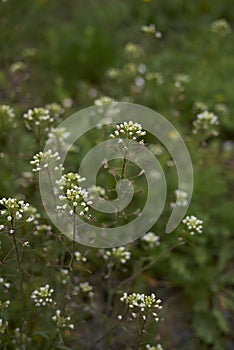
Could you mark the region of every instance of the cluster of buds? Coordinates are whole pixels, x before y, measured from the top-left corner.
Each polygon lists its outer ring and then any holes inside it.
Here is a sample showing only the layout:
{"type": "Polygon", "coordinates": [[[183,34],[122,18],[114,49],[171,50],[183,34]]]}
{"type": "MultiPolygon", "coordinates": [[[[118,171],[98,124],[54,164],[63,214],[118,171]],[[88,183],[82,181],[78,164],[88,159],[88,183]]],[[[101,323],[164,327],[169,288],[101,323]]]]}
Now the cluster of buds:
{"type": "Polygon", "coordinates": [[[153,317],[156,322],[158,322],[159,321],[158,310],[162,309],[161,302],[161,300],[156,298],[155,294],[153,292],[151,295],[147,295],[138,293],[127,294],[126,291],[120,299],[120,301],[125,303],[131,311],[132,317],[135,318],[140,315],[145,322],[149,317],[153,317]]]}
{"type": "Polygon", "coordinates": [[[182,221],[186,228],[186,229],[190,234],[191,235],[195,235],[193,234],[197,233],[201,234],[203,230],[203,221],[192,215],[190,216],[186,216],[184,220],[182,221]]]}
{"type": "MultiPolygon", "coordinates": [[[[138,123],[134,123],[133,121],[128,121],[130,122],[126,122],[119,124],[117,124],[113,133],[110,134],[110,138],[115,139],[113,138],[117,138],[119,139],[119,143],[123,142],[123,140],[122,138],[130,140],[136,141],[140,138],[138,137],[145,136],[147,132],[142,129],[142,125],[138,123]]],[[[138,143],[143,144],[144,144],[144,140],[143,139],[138,143]]]]}
{"type": "Polygon", "coordinates": [[[103,258],[108,261],[110,261],[113,263],[118,263],[125,264],[131,257],[131,252],[125,249],[127,248],[123,247],[116,247],[118,248],[113,248],[110,250],[106,250],[104,254],[103,253],[103,258]]]}
{"type": "Polygon", "coordinates": [[[52,295],[54,291],[52,288],[50,288],[49,284],[46,284],[45,286],[37,288],[32,292],[31,297],[33,300],[36,307],[50,305],[55,305],[55,301],[53,300],[52,295]]]}

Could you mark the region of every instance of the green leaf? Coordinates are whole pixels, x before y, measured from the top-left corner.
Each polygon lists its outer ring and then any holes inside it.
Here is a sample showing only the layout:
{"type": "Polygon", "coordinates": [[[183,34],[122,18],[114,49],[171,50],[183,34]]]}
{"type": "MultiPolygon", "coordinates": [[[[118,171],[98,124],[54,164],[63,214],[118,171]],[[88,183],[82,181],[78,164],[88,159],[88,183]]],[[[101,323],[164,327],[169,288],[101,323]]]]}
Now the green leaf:
{"type": "Polygon", "coordinates": [[[71,350],[73,349],[64,345],[59,344],[55,347],[58,349],[65,350],[71,350]]]}
{"type": "Polygon", "coordinates": [[[50,336],[49,338],[48,334],[45,334],[47,333],[40,331],[38,331],[34,333],[33,336],[37,336],[38,335],[47,340],[50,340],[50,336]]]}
{"type": "Polygon", "coordinates": [[[222,332],[227,333],[229,332],[229,329],[228,324],[222,313],[216,308],[213,311],[214,318],[215,318],[219,327],[222,332]]]}
{"type": "Polygon", "coordinates": [[[216,321],[212,315],[204,312],[200,312],[195,314],[193,324],[194,322],[194,327],[196,334],[201,340],[207,344],[212,344],[216,341],[214,340],[219,337],[218,327],[217,326],[216,321]]]}

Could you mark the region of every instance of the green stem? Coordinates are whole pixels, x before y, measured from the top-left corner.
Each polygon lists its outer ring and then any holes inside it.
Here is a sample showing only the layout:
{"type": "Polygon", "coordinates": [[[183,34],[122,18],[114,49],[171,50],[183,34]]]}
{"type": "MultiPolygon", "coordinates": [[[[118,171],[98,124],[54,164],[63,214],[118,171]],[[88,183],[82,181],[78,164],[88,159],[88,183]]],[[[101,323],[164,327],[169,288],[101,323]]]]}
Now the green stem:
{"type": "Polygon", "coordinates": [[[178,246],[184,244],[184,241],[181,241],[176,243],[165,251],[160,255],[147,264],[136,272],[131,275],[131,276],[124,280],[120,282],[118,286],[116,288],[118,289],[127,283],[133,280],[139,275],[143,272],[151,267],[157,262],[163,259],[167,254],[173,250],[178,246]]]}
{"type": "Polygon", "coordinates": [[[74,260],[75,249],[75,245],[76,231],[76,210],[74,206],[73,208],[73,234],[72,249],[71,267],[72,269],[74,260]]]}
{"type": "Polygon", "coordinates": [[[123,316],[121,321],[119,321],[113,325],[101,336],[92,343],[90,347],[88,347],[89,350],[93,350],[95,345],[96,345],[101,342],[101,341],[105,339],[105,337],[112,333],[114,329],[118,328],[120,324],[124,319],[127,313],[127,309],[123,316]]]}
{"type": "MultiPolygon", "coordinates": [[[[123,162],[121,173],[121,180],[123,180],[125,175],[125,171],[127,162],[127,157],[126,159],[127,155],[127,150],[125,150],[125,152],[123,162]]],[[[120,211],[119,210],[116,214],[116,223],[118,223],[118,220],[120,215],[120,211]]]]}
{"type": "MultiPolygon", "coordinates": [[[[19,292],[20,296],[21,314],[21,323],[22,323],[20,335],[21,339],[22,346],[22,350],[26,348],[25,347],[22,340],[22,336],[24,325],[24,302],[23,283],[23,276],[21,264],[20,259],[19,252],[15,235],[15,233],[13,233],[12,236],[13,238],[13,242],[15,249],[17,261],[18,270],[19,280],[19,292]]],[[[13,228],[12,228],[13,230],[15,229],[13,228]]]]}
{"type": "Polygon", "coordinates": [[[122,169],[121,174],[121,180],[123,180],[126,166],[127,159],[126,158],[127,154],[127,150],[126,149],[123,161],[122,169]]]}
{"type": "Polygon", "coordinates": [[[113,294],[112,287],[112,283],[113,275],[112,277],[113,267],[111,262],[110,265],[108,267],[108,290],[107,307],[107,314],[109,317],[111,312],[112,298],[113,294]]]}
{"type": "Polygon", "coordinates": [[[137,349],[141,349],[140,348],[142,341],[143,335],[145,330],[146,320],[143,320],[143,322],[142,326],[140,326],[138,339],[137,342],[137,349]]]}

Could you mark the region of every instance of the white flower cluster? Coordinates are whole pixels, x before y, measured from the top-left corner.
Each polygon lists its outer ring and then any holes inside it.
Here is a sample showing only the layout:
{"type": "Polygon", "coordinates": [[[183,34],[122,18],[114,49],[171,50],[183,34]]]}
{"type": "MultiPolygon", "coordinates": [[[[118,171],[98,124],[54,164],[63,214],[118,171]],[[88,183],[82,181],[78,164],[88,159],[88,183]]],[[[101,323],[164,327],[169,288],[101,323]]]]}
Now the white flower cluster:
{"type": "MultiPolygon", "coordinates": [[[[147,135],[146,134],[146,130],[145,132],[142,128],[142,125],[138,123],[134,123],[133,121],[128,121],[130,122],[126,122],[119,124],[117,124],[113,133],[111,135],[110,133],[110,138],[119,138],[119,143],[123,142],[122,138],[123,138],[136,141],[139,137],[147,135]]],[[[143,144],[144,144],[144,140],[143,139],[138,143],[143,144]]]]}
{"type": "Polygon", "coordinates": [[[0,320],[0,334],[4,334],[8,325],[8,321],[4,321],[1,317],[0,320]]]}
{"type": "Polygon", "coordinates": [[[186,216],[184,220],[182,221],[184,225],[185,225],[187,230],[189,231],[190,235],[195,235],[193,234],[197,233],[201,234],[203,230],[203,221],[192,215],[190,216],[186,216]]]}
{"type": "Polygon", "coordinates": [[[183,90],[184,92],[184,85],[189,83],[190,81],[191,80],[189,75],[182,73],[178,73],[174,75],[174,84],[177,89],[182,92],[183,90]]]}
{"type": "Polygon", "coordinates": [[[75,286],[72,292],[73,295],[78,295],[78,294],[84,297],[86,297],[88,296],[91,300],[94,294],[93,287],[93,286],[88,283],[90,282],[82,282],[75,286]]]}
{"type": "Polygon", "coordinates": [[[10,304],[10,300],[2,301],[0,299],[0,311],[2,311],[8,308],[10,304]]]}
{"type": "Polygon", "coordinates": [[[194,103],[192,108],[194,113],[198,113],[203,112],[208,109],[208,107],[206,103],[202,101],[198,101],[194,102],[194,103]]]}
{"type": "Polygon", "coordinates": [[[90,200],[94,201],[95,200],[100,197],[104,197],[106,192],[105,193],[105,189],[103,187],[92,185],[94,186],[92,186],[88,188],[89,196],[90,200]]]}
{"type": "Polygon", "coordinates": [[[50,124],[54,122],[54,119],[50,114],[49,110],[45,108],[41,107],[36,107],[32,109],[30,109],[25,113],[23,115],[23,119],[24,117],[26,124],[26,126],[30,131],[34,125],[39,126],[42,124],[47,123],[45,124],[50,124]]]}
{"type": "Polygon", "coordinates": [[[107,78],[111,79],[115,79],[119,77],[121,73],[121,70],[117,68],[112,67],[110,68],[106,71],[106,74],[107,78]]]}
{"type": "MultiPolygon", "coordinates": [[[[34,224],[38,224],[37,218],[40,216],[37,212],[36,209],[31,206],[27,203],[26,203],[22,200],[18,200],[15,198],[4,198],[0,199],[0,205],[4,206],[6,208],[1,210],[0,211],[0,215],[5,217],[7,221],[10,225],[11,227],[10,234],[14,234],[14,229],[12,228],[12,224],[13,222],[15,226],[15,221],[22,220],[20,219],[25,219],[26,222],[33,222],[34,224]]],[[[6,227],[4,225],[0,225],[0,230],[2,230],[6,227]]]]}
{"type": "Polygon", "coordinates": [[[78,251],[77,250],[74,254],[75,260],[78,262],[86,262],[87,260],[88,259],[84,256],[78,251]]]}
{"type": "Polygon", "coordinates": [[[20,61],[18,61],[14,62],[10,67],[10,71],[13,73],[22,72],[26,69],[26,64],[24,62],[20,61]]]}
{"type": "Polygon", "coordinates": [[[69,270],[65,269],[61,269],[60,271],[61,283],[63,284],[67,284],[69,281],[69,270]]]}
{"type": "Polygon", "coordinates": [[[80,184],[80,183],[85,181],[86,180],[83,176],[82,178],[78,173],[69,172],[69,173],[63,175],[59,181],[57,181],[57,185],[58,184],[60,189],[62,190],[70,188],[75,188],[81,185],[80,184]]]}
{"type": "Polygon", "coordinates": [[[54,316],[52,316],[52,320],[56,323],[57,327],[61,329],[64,328],[68,328],[72,330],[74,329],[74,324],[70,323],[71,319],[71,317],[69,316],[66,317],[61,315],[61,311],[60,310],[56,310],[56,312],[54,316]]]}
{"type": "Polygon", "coordinates": [[[149,344],[147,344],[146,347],[147,350],[163,350],[163,348],[161,344],[157,344],[156,346],[152,346],[149,344]]]}
{"type": "Polygon", "coordinates": [[[164,82],[164,78],[162,73],[160,72],[148,72],[146,75],[146,80],[151,81],[155,83],[159,86],[163,84],[164,82]]]}
{"type": "Polygon", "coordinates": [[[222,115],[227,115],[229,111],[229,109],[227,105],[223,103],[217,103],[214,107],[215,112],[222,115]]]}
{"type": "Polygon", "coordinates": [[[19,349],[20,349],[22,339],[25,344],[28,343],[30,343],[32,341],[31,337],[28,337],[27,334],[23,333],[22,334],[22,329],[21,329],[17,327],[18,328],[15,328],[14,332],[14,336],[12,340],[12,344],[14,344],[14,349],[18,350],[19,349]]]}
{"type": "Polygon", "coordinates": [[[6,105],[0,105],[0,119],[6,121],[11,121],[15,118],[15,114],[13,110],[10,106],[6,105]]]}
{"type": "Polygon", "coordinates": [[[159,246],[160,244],[160,237],[156,235],[152,232],[149,232],[145,234],[141,239],[143,241],[147,243],[151,248],[155,246],[159,246]]]}
{"type": "Polygon", "coordinates": [[[90,285],[89,282],[81,282],[79,285],[79,290],[83,292],[84,293],[91,293],[89,292],[93,291],[93,286],[90,285]]]}
{"type": "MultiPolygon", "coordinates": [[[[8,294],[9,289],[10,287],[10,283],[4,282],[6,281],[2,278],[0,278],[0,290],[2,295],[3,293],[8,294]]],[[[11,300],[6,300],[4,301],[0,300],[0,311],[2,311],[8,308],[11,302],[9,301],[11,300]]]]}
{"type": "Polygon", "coordinates": [[[55,147],[57,149],[66,149],[67,145],[66,141],[70,135],[70,132],[66,131],[67,130],[63,127],[60,127],[56,128],[51,128],[48,134],[48,138],[50,143],[51,148],[55,147]]]}
{"type": "Polygon", "coordinates": [[[11,286],[11,284],[10,283],[5,281],[4,278],[1,277],[0,280],[0,286],[2,286],[5,291],[8,292],[8,291],[11,286]]]}
{"type": "Polygon", "coordinates": [[[193,127],[194,125],[193,132],[195,134],[196,134],[200,131],[205,131],[210,129],[210,133],[214,136],[217,136],[218,134],[218,133],[213,127],[218,125],[219,123],[218,117],[212,112],[210,112],[206,110],[201,113],[200,112],[197,116],[197,119],[193,121],[193,127]]]}
{"type": "MultiPolygon", "coordinates": [[[[59,161],[61,158],[58,152],[53,153],[52,150],[47,150],[49,151],[41,152],[41,151],[35,155],[33,156],[33,160],[30,161],[30,165],[31,163],[34,167],[32,171],[35,172],[39,171],[43,169],[48,168],[49,164],[49,162],[53,160],[55,161],[59,161]]],[[[55,165],[54,170],[64,169],[63,168],[62,164],[55,165]]]]}
{"type": "Polygon", "coordinates": [[[59,195],[59,199],[65,203],[62,205],[57,207],[58,212],[63,212],[67,207],[67,200],[73,209],[68,212],[73,216],[74,212],[80,216],[85,216],[90,219],[90,215],[88,215],[89,207],[92,203],[89,197],[89,192],[85,189],[80,186],[80,182],[86,180],[78,174],[69,172],[71,173],[63,175],[61,179],[57,183],[59,187],[64,193],[64,195],[59,195]]]}
{"type": "Polygon", "coordinates": [[[218,19],[211,23],[211,24],[210,28],[212,32],[221,36],[223,36],[223,37],[228,35],[232,33],[231,27],[227,20],[225,19],[218,19]]]}
{"type": "Polygon", "coordinates": [[[148,24],[150,25],[142,25],[141,27],[141,31],[146,34],[148,35],[152,35],[156,37],[156,38],[160,38],[162,37],[162,33],[155,28],[157,27],[153,24],[148,24]]]}
{"type": "Polygon", "coordinates": [[[54,102],[51,103],[46,105],[45,108],[48,110],[51,117],[57,120],[58,119],[61,117],[64,112],[64,110],[58,103],[54,102]]]}
{"type": "Polygon", "coordinates": [[[176,206],[175,205],[182,207],[186,207],[188,203],[188,196],[187,192],[177,189],[175,192],[176,196],[176,203],[170,203],[170,204],[172,208],[176,206]]]}
{"type": "Polygon", "coordinates": [[[33,234],[36,236],[42,233],[47,233],[47,234],[51,232],[52,228],[50,225],[40,224],[41,225],[36,225],[34,229],[33,234]]]}
{"type": "MultiPolygon", "coordinates": [[[[74,212],[74,211],[80,215],[81,216],[85,216],[89,210],[89,206],[92,202],[87,199],[89,199],[88,194],[88,192],[80,187],[76,188],[78,189],[67,189],[65,193],[65,195],[60,195],[59,198],[60,200],[64,201],[68,200],[72,205],[74,210],[70,210],[70,211],[71,216],[74,212]]],[[[65,203],[63,206],[57,206],[57,211],[63,210],[67,207],[65,203]]]]}
{"type": "Polygon", "coordinates": [[[116,247],[118,248],[113,248],[110,250],[106,250],[104,254],[103,253],[103,257],[105,260],[109,260],[112,258],[114,261],[115,262],[119,263],[124,264],[131,258],[131,252],[126,250],[126,248],[124,247],[116,247]]]}
{"type": "Polygon", "coordinates": [[[36,307],[50,305],[55,305],[55,301],[53,300],[52,295],[54,291],[52,288],[50,288],[49,284],[46,284],[45,286],[37,288],[32,292],[31,297],[33,300],[36,307]]]}
{"type": "Polygon", "coordinates": [[[129,57],[127,58],[134,59],[138,59],[143,55],[144,51],[142,47],[142,46],[135,44],[131,42],[129,42],[125,45],[124,49],[124,53],[129,57]]]}
{"type": "Polygon", "coordinates": [[[133,318],[136,318],[139,314],[143,319],[145,322],[149,316],[152,316],[157,323],[159,321],[158,310],[162,309],[161,302],[161,300],[156,298],[155,294],[153,292],[151,295],[147,295],[138,293],[127,294],[126,291],[120,299],[120,301],[125,303],[131,311],[133,318]]]}
{"type": "Polygon", "coordinates": [[[108,96],[102,96],[98,99],[94,100],[94,104],[97,106],[101,106],[110,104],[116,101],[112,98],[108,96]]]}

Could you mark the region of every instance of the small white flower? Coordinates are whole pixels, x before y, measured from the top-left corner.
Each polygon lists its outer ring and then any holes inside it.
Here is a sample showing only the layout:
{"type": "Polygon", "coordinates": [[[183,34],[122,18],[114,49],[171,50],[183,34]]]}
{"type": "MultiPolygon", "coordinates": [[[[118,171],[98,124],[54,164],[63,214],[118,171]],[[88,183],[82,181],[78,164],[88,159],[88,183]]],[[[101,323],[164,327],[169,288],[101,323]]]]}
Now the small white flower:
{"type": "Polygon", "coordinates": [[[86,262],[87,260],[88,259],[84,256],[78,251],[77,250],[74,254],[76,261],[81,262],[86,262]]]}
{"type": "Polygon", "coordinates": [[[216,136],[219,134],[215,128],[218,124],[219,126],[219,120],[217,116],[212,112],[209,112],[206,110],[201,113],[198,114],[196,119],[193,122],[193,127],[194,125],[193,132],[194,134],[198,134],[201,131],[208,131],[211,135],[216,136]]]}
{"type": "Polygon", "coordinates": [[[178,189],[178,190],[175,191],[176,197],[176,203],[173,202],[169,204],[172,206],[170,207],[174,208],[175,206],[176,205],[180,207],[186,207],[188,204],[188,196],[187,192],[183,191],[178,189]]]}
{"type": "Polygon", "coordinates": [[[201,234],[203,229],[203,221],[192,215],[190,216],[186,216],[184,220],[183,218],[183,224],[185,225],[187,230],[189,231],[190,235],[195,235],[193,234],[197,233],[201,234]]]}
{"type": "Polygon", "coordinates": [[[118,248],[113,248],[110,250],[106,250],[103,255],[103,258],[106,260],[108,260],[112,257],[114,261],[115,262],[119,263],[124,264],[131,258],[131,252],[126,250],[126,248],[124,247],[116,247],[118,248]]]}
{"type": "Polygon", "coordinates": [[[52,321],[55,322],[58,328],[70,328],[72,330],[74,329],[74,325],[70,323],[71,317],[69,316],[62,316],[60,310],[56,310],[56,312],[54,316],[52,316],[52,321]]]}
{"type": "Polygon", "coordinates": [[[226,19],[218,19],[211,23],[211,24],[210,28],[212,32],[221,36],[223,36],[223,37],[228,35],[231,34],[232,30],[230,25],[227,21],[226,19]]]}
{"type": "Polygon", "coordinates": [[[32,292],[31,297],[33,299],[35,307],[50,305],[54,305],[56,304],[54,300],[52,299],[52,295],[54,291],[52,288],[50,288],[49,284],[46,284],[45,286],[37,288],[32,292]]]}
{"type": "Polygon", "coordinates": [[[159,246],[160,244],[160,237],[156,235],[152,232],[149,232],[145,234],[141,239],[143,241],[147,243],[150,247],[159,246]]]}
{"type": "Polygon", "coordinates": [[[125,303],[131,310],[132,317],[136,319],[137,315],[141,316],[144,321],[146,321],[149,316],[153,317],[157,323],[159,319],[157,311],[158,310],[162,309],[161,302],[161,300],[156,298],[155,294],[148,295],[137,293],[127,294],[126,291],[120,299],[120,301],[125,303]]]}
{"type": "MultiPolygon", "coordinates": [[[[123,122],[125,123],[118,124],[115,126],[115,130],[113,132],[109,137],[112,138],[118,138],[122,140],[122,138],[123,138],[136,141],[142,136],[145,136],[147,132],[142,129],[142,125],[138,123],[134,123],[133,121],[128,121],[130,122],[123,122]],[[118,134],[121,134],[121,138],[117,137],[120,135],[118,134]]],[[[144,143],[144,140],[140,140],[139,144],[140,143],[144,143]]]]}

